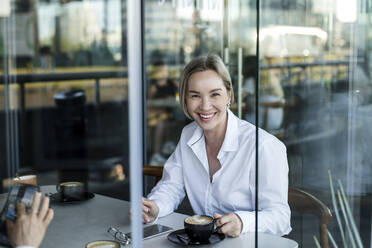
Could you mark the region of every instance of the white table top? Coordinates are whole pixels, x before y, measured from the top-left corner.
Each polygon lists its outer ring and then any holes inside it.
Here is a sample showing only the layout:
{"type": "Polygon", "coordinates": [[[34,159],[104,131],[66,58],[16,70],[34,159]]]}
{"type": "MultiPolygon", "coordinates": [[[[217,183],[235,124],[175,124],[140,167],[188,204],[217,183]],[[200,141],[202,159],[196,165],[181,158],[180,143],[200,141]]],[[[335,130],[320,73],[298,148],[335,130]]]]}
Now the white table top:
{"type": "MultiPolygon", "coordinates": [[[[107,229],[112,226],[125,233],[130,232],[130,222],[128,216],[128,211],[130,206],[129,202],[116,199],[96,194],[94,198],[85,202],[77,203],[64,203],[52,204],[55,213],[54,218],[48,229],[41,248],[76,248],[81,248],[85,247],[86,243],[96,240],[112,240],[112,237],[107,233],[107,229]]],[[[298,244],[292,240],[268,234],[258,233],[258,246],[264,248],[271,247],[282,248],[297,248],[298,244]]],[[[228,248],[232,247],[237,248],[242,247],[246,248],[255,247],[255,242],[254,233],[241,234],[238,238],[226,238],[222,241],[212,246],[220,248],[224,247],[228,248]]],[[[167,240],[167,234],[152,238],[144,241],[143,247],[154,248],[181,247],[167,240]]],[[[183,228],[183,221],[186,215],[174,213],[162,218],[159,218],[158,223],[172,227],[176,230],[183,228]]],[[[55,186],[43,186],[41,188],[44,193],[55,193],[55,186]]],[[[0,195],[0,206],[2,207],[4,203],[6,194],[0,195]]]]}

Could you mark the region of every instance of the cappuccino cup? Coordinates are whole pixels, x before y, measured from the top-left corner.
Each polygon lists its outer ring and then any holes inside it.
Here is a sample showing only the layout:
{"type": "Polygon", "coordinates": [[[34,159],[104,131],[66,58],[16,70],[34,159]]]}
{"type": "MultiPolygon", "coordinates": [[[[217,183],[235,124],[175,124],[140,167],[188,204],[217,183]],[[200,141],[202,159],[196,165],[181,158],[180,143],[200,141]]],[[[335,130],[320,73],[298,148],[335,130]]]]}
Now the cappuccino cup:
{"type": "Polygon", "coordinates": [[[57,185],[57,191],[60,193],[62,202],[63,201],[68,201],[81,200],[85,198],[85,194],[86,194],[84,183],[80,182],[64,182],[57,185]]]}
{"type": "Polygon", "coordinates": [[[191,242],[200,243],[207,242],[214,231],[214,226],[215,222],[213,218],[213,217],[205,215],[194,215],[188,217],[184,219],[184,225],[185,231],[189,238],[191,242]]]}
{"type": "Polygon", "coordinates": [[[120,243],[119,243],[115,241],[103,240],[99,240],[101,241],[96,241],[90,242],[87,244],[86,244],[85,248],[120,248],[120,243]]]}

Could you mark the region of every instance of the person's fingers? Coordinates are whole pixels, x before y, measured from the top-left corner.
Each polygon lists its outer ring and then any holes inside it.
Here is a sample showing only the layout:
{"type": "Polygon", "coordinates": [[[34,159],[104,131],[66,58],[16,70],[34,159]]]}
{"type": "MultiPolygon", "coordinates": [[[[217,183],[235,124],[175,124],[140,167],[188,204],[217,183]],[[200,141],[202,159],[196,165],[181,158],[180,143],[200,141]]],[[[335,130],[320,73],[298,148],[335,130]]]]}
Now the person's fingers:
{"type": "Polygon", "coordinates": [[[232,231],[234,227],[234,224],[231,222],[229,222],[225,224],[218,230],[222,233],[226,235],[231,236],[233,235],[232,231]]]}
{"type": "Polygon", "coordinates": [[[143,214],[146,214],[146,216],[144,216],[146,223],[154,221],[157,215],[158,209],[158,208],[155,202],[151,200],[145,199],[147,198],[142,198],[143,202],[142,206],[142,210],[143,214]]]}
{"type": "Polygon", "coordinates": [[[150,211],[151,210],[147,207],[143,205],[142,207],[142,211],[146,213],[149,213],[150,211]]]}
{"type": "Polygon", "coordinates": [[[216,225],[218,226],[219,232],[229,236],[232,237],[238,237],[241,232],[241,224],[240,219],[236,214],[232,213],[225,215],[220,218],[216,221],[216,225]]]}
{"type": "Polygon", "coordinates": [[[143,213],[143,223],[148,223],[150,218],[149,217],[146,213],[143,213]]]}
{"type": "Polygon", "coordinates": [[[43,219],[45,226],[46,224],[46,228],[49,225],[52,220],[54,216],[54,212],[53,209],[49,208],[46,213],[44,220],[43,219]]]}
{"type": "Polygon", "coordinates": [[[155,209],[157,208],[156,204],[152,201],[146,201],[148,202],[144,202],[143,207],[143,211],[144,211],[150,215],[152,216],[157,214],[154,212],[158,211],[155,209]]]}
{"type": "Polygon", "coordinates": [[[150,200],[144,200],[143,202],[143,206],[150,208],[154,207],[153,206],[153,202],[150,200]]]}
{"type": "Polygon", "coordinates": [[[243,223],[241,218],[238,214],[234,213],[234,215],[236,218],[237,225],[239,226],[238,230],[239,228],[239,235],[242,231],[243,227],[243,223]]]}
{"type": "Polygon", "coordinates": [[[230,220],[230,216],[228,215],[224,215],[220,217],[219,217],[216,222],[216,224],[219,228],[220,227],[229,222],[230,220]]]}
{"type": "Polygon", "coordinates": [[[31,207],[31,211],[34,215],[35,214],[38,212],[38,208],[40,203],[41,193],[39,192],[35,192],[33,200],[31,207]]]}
{"type": "Polygon", "coordinates": [[[19,202],[16,203],[17,216],[21,216],[26,214],[26,207],[23,203],[19,202]]]}
{"type": "Polygon", "coordinates": [[[223,215],[216,213],[214,213],[213,216],[213,218],[218,219],[223,216],[223,215]]]}
{"type": "Polygon", "coordinates": [[[49,207],[49,198],[47,197],[43,197],[40,209],[38,215],[39,218],[44,219],[49,207]]]}
{"type": "Polygon", "coordinates": [[[152,217],[147,213],[144,213],[143,211],[143,215],[144,223],[152,222],[151,221],[152,217]]]}
{"type": "Polygon", "coordinates": [[[215,230],[220,233],[222,232],[220,230],[221,224],[216,222],[223,216],[223,215],[216,213],[215,214],[214,212],[213,217],[215,220],[216,229],[215,230]]]}

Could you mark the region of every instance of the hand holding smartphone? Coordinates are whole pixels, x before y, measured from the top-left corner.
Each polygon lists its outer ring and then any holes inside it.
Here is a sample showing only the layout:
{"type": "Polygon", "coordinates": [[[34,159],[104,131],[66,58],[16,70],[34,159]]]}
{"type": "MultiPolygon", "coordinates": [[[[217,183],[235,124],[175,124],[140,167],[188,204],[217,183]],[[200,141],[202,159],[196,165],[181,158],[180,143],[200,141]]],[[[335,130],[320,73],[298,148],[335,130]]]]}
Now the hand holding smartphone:
{"type": "Polygon", "coordinates": [[[17,216],[16,207],[17,201],[22,203],[26,206],[26,210],[30,208],[32,204],[35,192],[40,191],[39,187],[30,185],[20,184],[13,184],[8,193],[7,199],[1,212],[0,213],[0,245],[7,247],[11,247],[11,245],[7,233],[5,222],[6,218],[14,222],[17,216]]]}
{"type": "Polygon", "coordinates": [[[16,184],[11,187],[9,192],[7,198],[6,202],[2,210],[0,215],[0,219],[2,222],[6,219],[10,220],[15,221],[17,215],[16,210],[16,203],[19,202],[23,203],[26,207],[26,209],[28,209],[32,206],[33,199],[35,192],[40,192],[40,191],[39,187],[30,185],[20,184],[16,184]]]}

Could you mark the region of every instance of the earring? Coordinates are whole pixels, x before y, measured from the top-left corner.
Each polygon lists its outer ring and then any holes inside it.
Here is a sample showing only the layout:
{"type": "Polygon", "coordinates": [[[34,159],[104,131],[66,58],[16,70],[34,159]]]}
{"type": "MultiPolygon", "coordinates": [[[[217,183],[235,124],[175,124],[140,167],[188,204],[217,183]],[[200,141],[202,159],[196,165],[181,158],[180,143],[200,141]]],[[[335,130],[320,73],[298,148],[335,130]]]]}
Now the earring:
{"type": "Polygon", "coordinates": [[[229,102],[226,106],[228,109],[230,107],[231,103],[229,102]]]}

